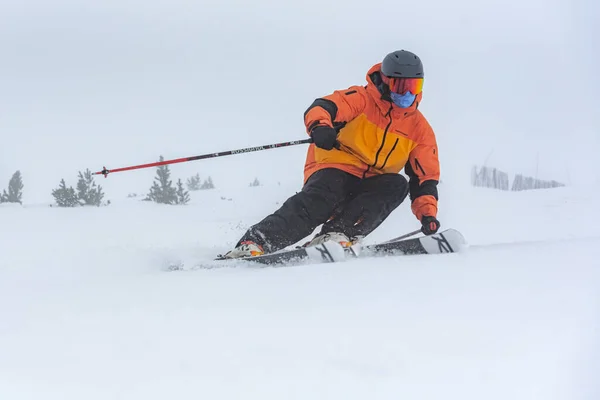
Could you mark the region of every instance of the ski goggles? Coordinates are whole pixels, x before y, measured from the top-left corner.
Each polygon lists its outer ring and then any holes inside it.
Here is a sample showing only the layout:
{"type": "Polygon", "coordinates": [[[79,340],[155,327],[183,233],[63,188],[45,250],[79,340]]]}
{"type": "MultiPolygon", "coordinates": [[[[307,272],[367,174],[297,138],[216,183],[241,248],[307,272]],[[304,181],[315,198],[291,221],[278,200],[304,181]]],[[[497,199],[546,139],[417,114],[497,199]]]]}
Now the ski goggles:
{"type": "Polygon", "coordinates": [[[422,78],[402,78],[388,77],[381,73],[382,81],[389,87],[391,92],[402,94],[409,92],[415,95],[417,95],[422,92],[424,79],[422,78]]]}

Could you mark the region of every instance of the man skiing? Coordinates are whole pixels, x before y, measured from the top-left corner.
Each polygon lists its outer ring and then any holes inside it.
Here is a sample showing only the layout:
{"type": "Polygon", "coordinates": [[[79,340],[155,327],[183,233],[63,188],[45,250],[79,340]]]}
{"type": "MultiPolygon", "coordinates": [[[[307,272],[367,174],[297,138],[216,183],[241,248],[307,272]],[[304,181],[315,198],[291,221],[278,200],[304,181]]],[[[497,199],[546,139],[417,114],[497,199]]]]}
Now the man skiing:
{"type": "Polygon", "coordinates": [[[276,211],[248,229],[232,251],[225,254],[226,258],[250,257],[273,252],[293,244],[309,235],[322,223],[321,231],[307,245],[316,245],[328,240],[336,241],[347,247],[360,240],[377,228],[410,194],[412,212],[422,224],[422,232],[427,235],[437,232],[441,223],[436,219],[438,195],[437,187],[440,172],[435,134],[425,118],[418,109],[421,100],[424,75],[422,61],[410,51],[400,50],[391,53],[367,72],[367,86],[353,86],[315,100],[303,115],[306,129],[313,141],[308,150],[304,172],[304,184],[302,190],[290,198],[276,211]],[[409,181],[398,173],[404,169],[409,181]]]}

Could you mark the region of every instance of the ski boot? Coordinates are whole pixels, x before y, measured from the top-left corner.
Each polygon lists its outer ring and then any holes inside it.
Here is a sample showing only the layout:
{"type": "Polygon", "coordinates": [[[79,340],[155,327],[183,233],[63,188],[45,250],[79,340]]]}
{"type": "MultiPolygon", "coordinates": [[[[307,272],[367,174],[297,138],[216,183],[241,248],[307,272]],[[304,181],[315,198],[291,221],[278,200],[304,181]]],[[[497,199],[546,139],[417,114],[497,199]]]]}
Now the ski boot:
{"type": "Polygon", "coordinates": [[[248,240],[240,243],[237,247],[223,255],[223,258],[233,259],[238,258],[259,256],[264,254],[263,247],[252,241],[248,240]]]}
{"type": "Polygon", "coordinates": [[[337,232],[330,232],[315,236],[312,240],[306,243],[303,247],[308,247],[317,245],[323,243],[327,241],[333,241],[339,243],[343,248],[351,247],[355,242],[343,233],[337,232]]]}

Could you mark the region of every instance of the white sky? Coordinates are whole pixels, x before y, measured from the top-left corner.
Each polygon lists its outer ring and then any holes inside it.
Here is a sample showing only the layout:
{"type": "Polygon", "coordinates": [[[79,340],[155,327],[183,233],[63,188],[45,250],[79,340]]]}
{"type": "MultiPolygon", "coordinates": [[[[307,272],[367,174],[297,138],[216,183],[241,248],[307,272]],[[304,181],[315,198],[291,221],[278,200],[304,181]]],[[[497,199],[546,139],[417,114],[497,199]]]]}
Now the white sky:
{"type": "MultiPolygon", "coordinates": [[[[62,177],[75,186],[77,170],[121,167],[154,161],[161,155],[172,158],[304,138],[303,113],[313,99],[353,84],[364,84],[366,71],[391,51],[404,48],[419,54],[425,64],[426,81],[422,109],[437,133],[442,164],[442,179],[451,182],[469,181],[468,166],[485,162],[505,169],[578,184],[598,182],[600,174],[596,156],[600,141],[598,109],[599,76],[599,6],[592,1],[526,0],[457,1],[429,0],[416,2],[339,0],[335,1],[198,1],[168,0],[83,2],[62,0],[0,2],[0,187],[4,187],[16,168],[24,172],[25,202],[51,201],[50,193],[62,177]]],[[[256,176],[265,183],[289,180],[301,183],[305,146],[175,165],[172,169],[174,178],[211,174],[217,185],[246,186],[256,176]]],[[[118,173],[101,182],[109,198],[130,192],[147,193],[155,170],[118,173]]]]}

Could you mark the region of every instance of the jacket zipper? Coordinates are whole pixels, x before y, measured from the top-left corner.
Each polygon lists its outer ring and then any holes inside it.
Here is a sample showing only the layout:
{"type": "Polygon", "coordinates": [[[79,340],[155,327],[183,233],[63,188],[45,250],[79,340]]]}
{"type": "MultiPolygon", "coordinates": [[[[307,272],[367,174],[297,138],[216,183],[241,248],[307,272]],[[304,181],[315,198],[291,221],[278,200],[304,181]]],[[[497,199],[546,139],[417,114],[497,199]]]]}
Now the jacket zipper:
{"type": "Polygon", "coordinates": [[[386,139],[389,128],[390,127],[392,123],[392,119],[391,114],[392,108],[391,105],[387,115],[389,117],[389,121],[384,131],[384,133],[381,145],[376,154],[376,157],[374,162],[372,166],[375,167],[378,161],[378,158],[385,144],[386,139]]]}
{"type": "Polygon", "coordinates": [[[420,170],[424,176],[425,174],[426,176],[426,173],[420,163],[418,159],[416,157],[415,160],[415,164],[416,168],[420,170]]]}
{"type": "Polygon", "coordinates": [[[392,148],[388,154],[383,164],[380,169],[384,170],[383,169],[387,163],[388,160],[392,153],[395,149],[399,140],[397,137],[396,140],[392,148]]]}
{"type": "MultiPolygon", "coordinates": [[[[385,144],[385,140],[389,129],[391,125],[393,120],[392,119],[391,112],[393,108],[393,107],[390,103],[390,107],[386,115],[388,118],[389,116],[389,121],[384,131],[383,140],[382,138],[382,143],[376,154],[376,156],[375,160],[373,164],[367,167],[363,174],[363,179],[365,178],[367,174],[371,167],[376,167],[378,160],[379,155],[383,148],[385,144]]],[[[385,161],[384,164],[385,166],[385,161]]]]}

